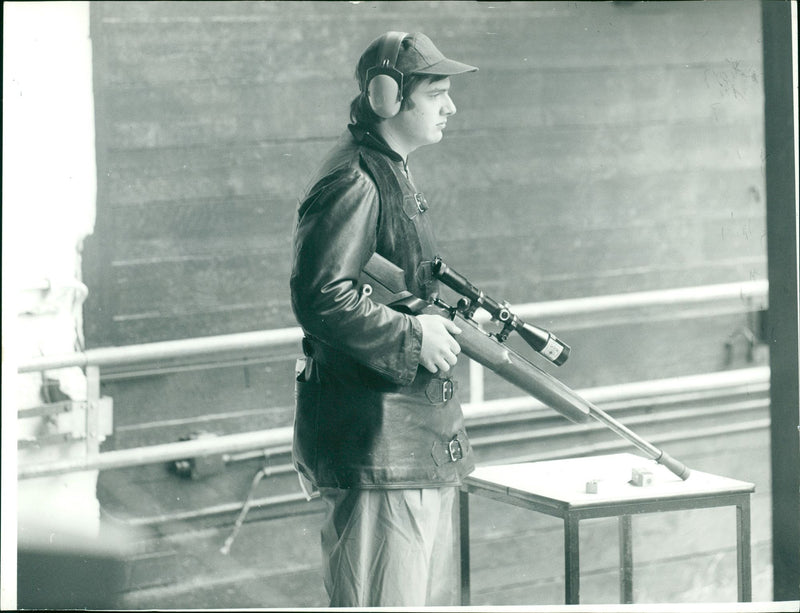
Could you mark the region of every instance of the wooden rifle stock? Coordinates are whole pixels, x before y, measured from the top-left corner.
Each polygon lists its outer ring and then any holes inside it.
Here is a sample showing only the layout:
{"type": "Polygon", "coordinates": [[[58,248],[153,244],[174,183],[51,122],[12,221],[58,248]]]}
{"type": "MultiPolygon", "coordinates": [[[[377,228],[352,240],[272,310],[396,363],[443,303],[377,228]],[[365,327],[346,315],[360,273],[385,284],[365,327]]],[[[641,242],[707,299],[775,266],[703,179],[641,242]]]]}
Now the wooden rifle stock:
{"type": "Polygon", "coordinates": [[[556,378],[537,367],[510,347],[504,345],[481,329],[475,322],[436,306],[428,306],[422,312],[451,318],[462,331],[456,338],[464,354],[518,387],[575,423],[586,423],[590,417],[600,422],[644,452],[650,458],[663,465],[683,480],[689,477],[690,471],[686,466],[639,436],[556,378]]]}
{"type": "MultiPolygon", "coordinates": [[[[483,331],[473,320],[464,318],[460,313],[456,313],[452,318],[462,332],[455,337],[461,348],[461,352],[555,410],[574,423],[586,423],[591,413],[591,406],[567,386],[534,365],[515,351],[483,331]]],[[[450,313],[436,306],[429,306],[422,312],[449,317],[450,313]]]]}
{"type": "Polygon", "coordinates": [[[466,318],[456,309],[427,304],[418,298],[412,297],[405,287],[401,269],[376,253],[368,263],[360,281],[362,293],[383,304],[415,314],[425,313],[439,315],[453,320],[462,331],[456,338],[464,354],[536,398],[574,423],[586,423],[590,417],[598,421],[645,453],[650,458],[661,464],[685,481],[691,472],[686,466],[639,436],[557,379],[539,368],[518,353],[483,330],[471,319],[466,318]]]}

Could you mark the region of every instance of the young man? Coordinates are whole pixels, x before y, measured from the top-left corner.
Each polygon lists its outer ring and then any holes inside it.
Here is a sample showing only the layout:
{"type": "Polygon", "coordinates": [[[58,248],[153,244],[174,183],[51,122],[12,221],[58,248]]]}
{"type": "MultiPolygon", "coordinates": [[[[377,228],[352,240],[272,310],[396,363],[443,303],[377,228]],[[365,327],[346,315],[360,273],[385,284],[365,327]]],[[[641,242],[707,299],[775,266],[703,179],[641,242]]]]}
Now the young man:
{"type": "Polygon", "coordinates": [[[459,354],[458,327],[447,318],[429,314],[411,315],[376,302],[359,286],[363,268],[376,252],[403,269],[407,289],[419,298],[429,299],[438,291],[428,266],[437,253],[424,196],[415,185],[408,168],[408,156],[419,147],[439,142],[456,109],[450,96],[450,76],[478,69],[446,58],[423,33],[388,32],[371,43],[360,58],[356,72],[361,92],[351,103],[351,125],[326,158],[299,207],[291,285],[293,311],[304,331],[305,366],[297,373],[297,400],[293,454],[298,472],[318,488],[329,509],[321,534],[326,586],[332,607],[459,605],[457,542],[453,521],[458,485],[475,466],[450,372],[459,354]]]}

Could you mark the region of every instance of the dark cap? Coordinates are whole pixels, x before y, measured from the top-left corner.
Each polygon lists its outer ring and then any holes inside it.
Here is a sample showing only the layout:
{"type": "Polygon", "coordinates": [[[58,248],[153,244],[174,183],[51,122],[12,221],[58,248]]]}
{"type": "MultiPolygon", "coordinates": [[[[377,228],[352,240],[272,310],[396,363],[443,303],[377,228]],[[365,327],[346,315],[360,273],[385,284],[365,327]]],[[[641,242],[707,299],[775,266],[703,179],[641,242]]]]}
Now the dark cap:
{"type": "Polygon", "coordinates": [[[446,58],[426,35],[420,32],[410,34],[400,51],[396,67],[404,74],[446,75],[453,75],[477,71],[478,68],[467,64],[446,58]]]}
{"type": "MultiPolygon", "coordinates": [[[[446,58],[442,53],[426,35],[420,32],[416,32],[407,35],[403,40],[395,67],[404,75],[418,74],[425,75],[439,75],[446,76],[478,71],[477,67],[446,58]]],[[[359,82],[363,85],[367,70],[376,64],[376,59],[382,36],[374,40],[367,48],[362,55],[358,65],[357,75],[359,82]]]]}

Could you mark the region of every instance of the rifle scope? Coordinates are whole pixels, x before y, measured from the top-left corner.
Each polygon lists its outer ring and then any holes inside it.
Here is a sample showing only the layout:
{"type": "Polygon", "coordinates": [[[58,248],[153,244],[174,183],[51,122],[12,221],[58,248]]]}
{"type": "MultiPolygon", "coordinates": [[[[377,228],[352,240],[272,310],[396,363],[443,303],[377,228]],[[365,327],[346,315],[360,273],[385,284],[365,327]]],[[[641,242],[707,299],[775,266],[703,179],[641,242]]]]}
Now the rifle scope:
{"type": "Polygon", "coordinates": [[[466,319],[471,319],[478,307],[483,308],[497,321],[503,325],[503,329],[495,335],[498,341],[504,342],[512,330],[516,331],[526,343],[544,357],[559,366],[566,362],[570,352],[570,347],[547,330],[527,323],[511,312],[507,303],[499,303],[469,282],[465,277],[446,265],[441,258],[436,257],[432,263],[432,274],[449,287],[464,297],[458,304],[457,309],[466,319]]]}

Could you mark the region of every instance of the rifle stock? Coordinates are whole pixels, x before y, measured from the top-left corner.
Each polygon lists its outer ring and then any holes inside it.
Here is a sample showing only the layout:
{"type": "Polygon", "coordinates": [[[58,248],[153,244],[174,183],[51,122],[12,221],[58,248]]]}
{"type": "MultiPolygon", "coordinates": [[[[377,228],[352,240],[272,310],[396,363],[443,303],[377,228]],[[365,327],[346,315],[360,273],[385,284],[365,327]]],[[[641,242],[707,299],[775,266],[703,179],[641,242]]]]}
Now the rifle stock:
{"type": "MultiPolygon", "coordinates": [[[[575,423],[585,423],[590,416],[591,406],[567,386],[534,365],[511,348],[499,342],[484,331],[474,322],[456,313],[452,318],[462,331],[456,338],[461,348],[462,353],[491,370],[575,423]]],[[[428,306],[422,312],[449,317],[447,310],[434,306],[428,306]]]]}
{"type": "Polygon", "coordinates": [[[379,302],[415,314],[426,313],[439,315],[453,320],[462,331],[456,338],[464,354],[536,398],[574,423],[586,423],[590,417],[598,421],[634,445],[652,459],[664,466],[674,474],[685,481],[691,473],[686,466],[639,436],[554,377],[540,369],[514,350],[480,328],[471,318],[467,318],[455,308],[444,308],[435,304],[427,304],[415,297],[409,302],[410,294],[402,283],[402,271],[395,265],[376,253],[365,268],[360,282],[362,294],[371,296],[379,302]]]}

